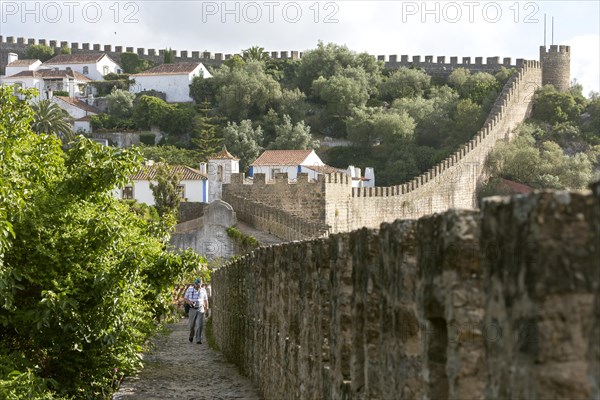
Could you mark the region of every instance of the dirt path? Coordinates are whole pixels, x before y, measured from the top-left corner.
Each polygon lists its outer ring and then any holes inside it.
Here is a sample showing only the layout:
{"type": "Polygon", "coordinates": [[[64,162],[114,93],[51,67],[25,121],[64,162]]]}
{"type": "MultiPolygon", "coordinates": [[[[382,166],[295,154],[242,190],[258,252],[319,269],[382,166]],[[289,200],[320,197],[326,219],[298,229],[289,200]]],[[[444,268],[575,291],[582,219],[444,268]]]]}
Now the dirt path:
{"type": "Polygon", "coordinates": [[[211,350],[203,338],[203,345],[188,342],[187,317],[174,324],[169,325],[170,335],[160,338],[157,343],[157,349],[151,353],[144,356],[144,369],[135,377],[126,378],[119,391],[113,396],[113,400],[134,400],[185,399],[190,400],[207,399],[260,399],[257,390],[249,379],[240,375],[235,366],[226,362],[222,354],[211,350]]]}

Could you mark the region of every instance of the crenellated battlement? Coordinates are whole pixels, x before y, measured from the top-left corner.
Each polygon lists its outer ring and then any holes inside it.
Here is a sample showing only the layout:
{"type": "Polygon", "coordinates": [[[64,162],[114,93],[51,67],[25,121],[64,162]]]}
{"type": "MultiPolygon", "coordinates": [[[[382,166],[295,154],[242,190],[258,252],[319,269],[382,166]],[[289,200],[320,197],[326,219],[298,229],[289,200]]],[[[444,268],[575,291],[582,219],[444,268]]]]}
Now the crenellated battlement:
{"type": "MultiPolygon", "coordinates": [[[[457,68],[466,68],[474,72],[496,72],[501,67],[512,68],[521,66],[524,60],[518,58],[514,64],[511,57],[452,57],[427,55],[423,56],[417,55],[413,56],[392,54],[376,56],[377,60],[383,62],[386,68],[415,67],[421,68],[436,76],[447,76],[457,68]]],[[[107,52],[111,57],[119,59],[122,53],[134,53],[143,58],[159,63],[163,60],[165,49],[146,48],[109,44],[85,43],[7,36],[0,36],[0,48],[2,55],[0,59],[0,66],[4,66],[6,62],[6,53],[11,52],[21,53],[20,56],[24,56],[28,45],[46,45],[58,50],[63,47],[69,48],[73,54],[89,52],[107,52]]],[[[200,61],[209,65],[218,66],[238,53],[228,53],[191,50],[185,50],[173,49],[175,62],[192,61],[200,61]]],[[[293,50],[265,52],[274,60],[300,60],[304,52],[293,50]]]]}

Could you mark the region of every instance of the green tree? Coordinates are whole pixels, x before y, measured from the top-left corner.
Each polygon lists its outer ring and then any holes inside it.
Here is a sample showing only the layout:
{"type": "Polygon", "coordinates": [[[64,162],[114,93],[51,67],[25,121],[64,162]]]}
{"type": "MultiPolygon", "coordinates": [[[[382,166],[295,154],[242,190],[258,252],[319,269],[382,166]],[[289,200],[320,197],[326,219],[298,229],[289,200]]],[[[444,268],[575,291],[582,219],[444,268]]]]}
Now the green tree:
{"type": "Polygon", "coordinates": [[[74,398],[108,398],[112,389],[113,378],[134,372],[139,366],[139,353],[160,327],[160,321],[169,313],[174,283],[186,272],[196,267],[202,259],[190,252],[179,255],[163,251],[173,224],[163,219],[157,222],[139,216],[112,196],[113,189],[124,185],[139,167],[140,158],[134,151],[104,147],[80,136],[64,153],[55,136],[34,133],[29,126],[34,114],[28,102],[20,102],[12,94],[12,89],[0,87],[0,152],[3,156],[0,162],[0,285],[3,289],[0,315],[0,397],[45,399],[74,398]]]}
{"type": "Polygon", "coordinates": [[[216,97],[219,111],[222,115],[233,121],[240,121],[244,119],[257,117],[267,112],[269,108],[274,108],[282,95],[281,86],[271,76],[265,73],[263,64],[259,62],[248,62],[239,68],[233,69],[223,66],[215,72],[213,78],[219,87],[216,97]]]}
{"type": "Polygon", "coordinates": [[[200,106],[200,114],[194,117],[192,135],[190,141],[191,147],[197,149],[203,159],[217,152],[221,146],[221,139],[217,137],[218,127],[218,119],[209,115],[212,110],[209,102],[203,102],[200,106]]]}
{"type": "Polygon", "coordinates": [[[470,99],[462,99],[457,104],[455,113],[453,117],[454,121],[454,128],[448,142],[451,146],[458,146],[470,140],[482,127],[485,121],[486,115],[481,106],[470,99]]]}
{"type": "Polygon", "coordinates": [[[38,59],[43,62],[47,61],[54,56],[54,48],[44,45],[29,45],[26,53],[28,59],[38,59]]]}
{"type": "Polygon", "coordinates": [[[142,59],[139,58],[138,54],[132,53],[122,53],[120,57],[121,62],[120,64],[123,68],[123,72],[130,74],[138,73],[149,69],[153,67],[154,63],[148,60],[142,59]]]}
{"type": "Polygon", "coordinates": [[[351,116],[347,119],[348,133],[348,139],[352,141],[359,146],[372,146],[378,144],[384,144],[388,146],[392,146],[402,141],[405,142],[412,139],[415,127],[414,121],[405,111],[397,111],[393,112],[378,108],[361,107],[363,108],[356,108],[351,116]]]}
{"type": "Polygon", "coordinates": [[[294,150],[315,149],[319,147],[319,140],[313,140],[310,130],[310,126],[305,125],[303,121],[301,121],[294,125],[288,115],[284,114],[282,124],[275,127],[276,137],[274,141],[267,147],[270,149],[294,150]]]}
{"type": "Polygon", "coordinates": [[[326,104],[326,117],[331,121],[340,121],[349,116],[354,108],[365,106],[369,97],[369,83],[367,75],[365,71],[359,68],[346,68],[338,74],[327,78],[321,77],[313,82],[312,92],[326,104]]]}
{"type": "Polygon", "coordinates": [[[31,127],[35,132],[40,133],[52,134],[59,138],[65,143],[71,141],[74,137],[71,126],[69,122],[70,115],[55,103],[50,100],[41,100],[31,105],[34,112],[34,117],[31,123],[31,127]]]}
{"type": "Polygon", "coordinates": [[[125,90],[114,88],[110,94],[106,96],[107,105],[109,113],[114,116],[119,118],[123,118],[128,117],[132,114],[135,95],[125,90]]]}
{"type": "Polygon", "coordinates": [[[430,86],[431,82],[431,77],[424,72],[416,69],[410,69],[402,67],[385,80],[380,85],[380,96],[383,100],[390,101],[398,98],[409,97],[421,97],[430,86]]]}
{"type": "Polygon", "coordinates": [[[139,149],[144,159],[165,163],[172,165],[183,165],[198,169],[198,162],[203,159],[202,155],[199,151],[195,150],[178,148],[172,145],[150,146],[141,145],[139,149]]]}
{"type": "Polygon", "coordinates": [[[532,111],[532,118],[548,122],[552,124],[564,122],[569,122],[579,123],[579,117],[583,109],[582,105],[577,104],[571,92],[558,92],[552,85],[546,85],[535,92],[534,103],[532,111]]]}
{"type": "Polygon", "coordinates": [[[255,46],[254,46],[242,51],[243,55],[242,57],[246,62],[251,61],[266,61],[270,59],[270,57],[263,47],[255,46]]]}
{"type": "Polygon", "coordinates": [[[177,217],[180,203],[181,201],[181,195],[179,188],[182,176],[175,171],[166,164],[162,163],[157,166],[156,178],[157,184],[150,183],[150,188],[153,194],[156,209],[160,217],[172,216],[177,217]]]}
{"type": "Polygon", "coordinates": [[[342,46],[331,43],[324,45],[323,42],[319,42],[316,49],[309,50],[303,53],[302,61],[298,70],[298,88],[310,97],[313,95],[312,90],[314,90],[313,82],[321,77],[327,79],[337,74],[341,71],[347,68],[361,68],[365,73],[368,78],[368,84],[370,88],[376,88],[381,78],[381,72],[383,64],[367,53],[362,53],[358,54],[350,50],[346,46],[342,46]]]}
{"type": "Polygon", "coordinates": [[[71,54],[71,48],[70,48],[66,46],[62,46],[60,50],[60,54],[67,54],[67,55],[71,54]]]}
{"type": "Polygon", "coordinates": [[[217,82],[218,81],[212,78],[206,78],[198,76],[194,77],[190,86],[190,97],[192,97],[197,104],[201,104],[203,102],[207,102],[214,103],[216,99],[216,94],[218,89],[217,82]]]}
{"type": "Polygon", "coordinates": [[[170,114],[172,107],[164,101],[154,96],[143,95],[138,99],[137,103],[134,107],[133,114],[133,118],[139,128],[147,129],[153,126],[164,127],[166,123],[166,120],[170,114]]]}
{"type": "Polygon", "coordinates": [[[263,140],[263,131],[259,125],[255,130],[252,126],[252,121],[248,120],[242,120],[239,124],[230,122],[226,126],[223,131],[223,139],[224,143],[231,153],[240,158],[240,165],[241,171],[246,171],[251,162],[255,160],[263,150],[262,144],[263,140]]]}
{"type": "Polygon", "coordinates": [[[171,48],[167,49],[169,50],[165,49],[163,59],[163,63],[166,64],[170,64],[174,63],[174,53],[172,49],[171,48]]]}

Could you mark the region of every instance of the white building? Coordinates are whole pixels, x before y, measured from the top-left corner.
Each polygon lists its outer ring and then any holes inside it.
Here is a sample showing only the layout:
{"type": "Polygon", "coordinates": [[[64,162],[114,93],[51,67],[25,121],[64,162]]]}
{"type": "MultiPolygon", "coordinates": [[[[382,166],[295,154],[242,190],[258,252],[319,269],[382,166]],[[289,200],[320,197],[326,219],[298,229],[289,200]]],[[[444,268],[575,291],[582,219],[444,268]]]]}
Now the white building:
{"type": "Polygon", "coordinates": [[[265,174],[266,180],[271,180],[275,179],[275,174],[280,173],[288,173],[288,179],[293,180],[297,178],[297,174],[301,172],[307,172],[310,179],[316,179],[318,174],[315,168],[326,166],[313,150],[266,150],[251,164],[250,169],[249,176],[252,177],[257,173],[265,174]],[[312,169],[307,168],[312,166],[312,169]]]}
{"type": "Polygon", "coordinates": [[[163,64],[146,71],[136,74],[130,76],[136,81],[130,88],[130,92],[137,93],[145,91],[154,90],[166,93],[166,102],[192,102],[193,100],[189,94],[189,87],[193,79],[198,76],[208,78],[213,77],[203,64],[198,62],[180,62],[182,63],[163,64]]]}
{"type": "Polygon", "coordinates": [[[228,152],[224,145],[222,151],[208,158],[208,171],[205,170],[207,166],[202,162],[200,166],[202,171],[207,172],[209,189],[209,202],[221,199],[222,189],[222,185],[231,183],[231,173],[239,173],[239,159],[228,152]]]}
{"type": "Polygon", "coordinates": [[[42,64],[40,60],[35,59],[25,59],[19,60],[17,53],[8,53],[8,63],[5,69],[5,76],[11,76],[23,71],[32,71],[38,69],[42,64]]]}
{"type": "Polygon", "coordinates": [[[317,180],[319,175],[334,173],[344,173],[350,175],[352,183],[352,187],[374,187],[375,183],[374,171],[373,168],[366,168],[365,172],[365,176],[361,176],[361,170],[353,166],[349,166],[346,170],[337,168],[324,164],[317,154],[312,150],[266,150],[251,164],[249,176],[252,177],[257,173],[265,174],[266,180],[271,180],[275,179],[275,174],[280,173],[288,173],[288,179],[293,180],[297,179],[298,173],[307,173],[309,178],[313,180],[317,180]]]}
{"type": "Polygon", "coordinates": [[[43,99],[52,97],[52,92],[57,91],[67,91],[70,97],[80,97],[85,95],[87,86],[91,79],[73,70],[61,70],[40,69],[36,70],[23,70],[13,75],[2,78],[1,84],[12,86],[25,88],[29,89],[34,88],[38,90],[39,94],[38,98],[43,99]]]}
{"type": "Polygon", "coordinates": [[[70,70],[75,71],[93,80],[100,81],[104,80],[104,76],[110,73],[122,73],[122,67],[113,60],[105,53],[79,53],[75,54],[64,54],[58,55],[43,63],[41,68],[45,68],[63,70],[70,70]]]}
{"type": "MultiPolygon", "coordinates": [[[[156,178],[158,170],[158,165],[150,162],[148,162],[140,171],[131,177],[131,183],[120,189],[115,190],[113,193],[117,198],[128,199],[134,199],[138,202],[150,205],[155,205],[155,200],[149,184],[157,184],[156,178]]],[[[170,166],[174,173],[180,174],[182,178],[178,187],[182,201],[195,202],[208,202],[208,177],[200,171],[186,166],[170,166]]]]}
{"type": "Polygon", "coordinates": [[[55,96],[51,98],[58,106],[67,111],[73,120],[73,132],[84,132],[86,133],[91,132],[90,119],[91,116],[99,114],[101,111],[97,108],[88,104],[85,101],[71,97],[61,96],[55,96]]]}

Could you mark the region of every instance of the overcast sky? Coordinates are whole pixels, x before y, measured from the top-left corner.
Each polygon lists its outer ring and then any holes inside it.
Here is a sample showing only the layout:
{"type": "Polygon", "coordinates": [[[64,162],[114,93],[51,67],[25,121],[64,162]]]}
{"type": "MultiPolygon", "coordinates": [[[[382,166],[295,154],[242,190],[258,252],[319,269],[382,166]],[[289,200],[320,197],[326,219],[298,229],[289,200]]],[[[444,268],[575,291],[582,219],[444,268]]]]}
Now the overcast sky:
{"type": "Polygon", "coordinates": [[[30,2],[0,0],[0,35],[74,42],[85,42],[160,49],[169,47],[179,50],[235,53],[257,44],[269,51],[295,50],[302,51],[315,47],[319,40],[347,45],[350,49],[375,55],[405,54],[416,55],[489,57],[493,56],[538,59],[540,45],[544,44],[544,13],[547,17],[547,46],[552,43],[551,20],[554,16],[554,44],[570,44],[572,55],[571,76],[584,85],[584,95],[592,90],[600,92],[600,2],[596,0],[584,1],[300,1],[120,1],[52,1],[30,2]]]}

